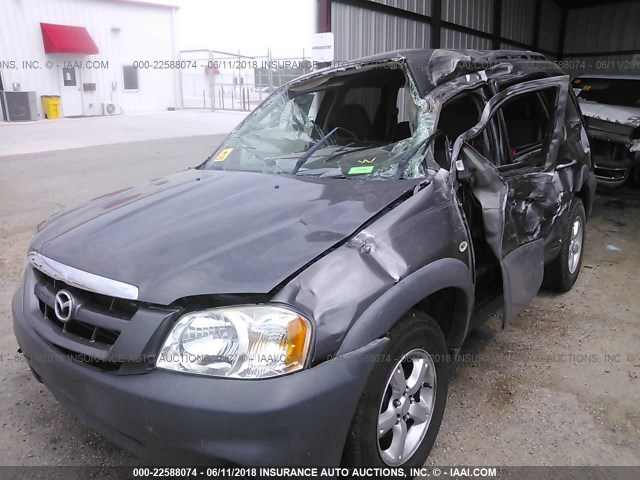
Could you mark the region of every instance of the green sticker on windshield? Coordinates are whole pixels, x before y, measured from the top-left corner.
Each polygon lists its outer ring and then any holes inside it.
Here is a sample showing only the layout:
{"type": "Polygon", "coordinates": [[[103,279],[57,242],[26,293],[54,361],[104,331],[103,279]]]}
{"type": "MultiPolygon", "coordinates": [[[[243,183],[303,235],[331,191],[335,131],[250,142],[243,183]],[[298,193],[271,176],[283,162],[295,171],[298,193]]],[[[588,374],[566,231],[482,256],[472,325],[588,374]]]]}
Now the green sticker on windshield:
{"type": "Polygon", "coordinates": [[[374,166],[354,166],[356,167],[351,167],[348,172],[349,175],[360,174],[369,174],[373,172],[374,170],[374,166]]]}

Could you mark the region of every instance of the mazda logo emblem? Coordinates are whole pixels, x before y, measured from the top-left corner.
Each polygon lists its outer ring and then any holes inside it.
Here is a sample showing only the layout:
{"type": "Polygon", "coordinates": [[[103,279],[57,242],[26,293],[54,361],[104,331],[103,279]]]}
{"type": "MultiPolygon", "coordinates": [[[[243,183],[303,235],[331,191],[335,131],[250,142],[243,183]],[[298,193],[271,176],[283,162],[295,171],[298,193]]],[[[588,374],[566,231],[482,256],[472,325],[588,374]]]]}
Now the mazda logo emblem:
{"type": "Polygon", "coordinates": [[[74,310],[74,300],[72,296],[68,291],[64,290],[60,290],[56,295],[55,300],[54,311],[57,318],[62,322],[66,322],[70,320],[74,310]]]}

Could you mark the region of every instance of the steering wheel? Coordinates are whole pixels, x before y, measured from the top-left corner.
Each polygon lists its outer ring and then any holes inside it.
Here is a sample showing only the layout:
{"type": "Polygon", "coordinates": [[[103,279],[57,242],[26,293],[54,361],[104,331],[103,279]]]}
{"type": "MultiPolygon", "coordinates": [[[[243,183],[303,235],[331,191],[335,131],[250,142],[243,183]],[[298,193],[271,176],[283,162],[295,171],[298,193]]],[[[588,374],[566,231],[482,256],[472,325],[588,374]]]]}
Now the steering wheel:
{"type": "Polygon", "coordinates": [[[355,134],[355,133],[348,129],[344,127],[338,126],[334,127],[346,132],[350,135],[352,139],[357,141],[361,139],[355,134]]]}

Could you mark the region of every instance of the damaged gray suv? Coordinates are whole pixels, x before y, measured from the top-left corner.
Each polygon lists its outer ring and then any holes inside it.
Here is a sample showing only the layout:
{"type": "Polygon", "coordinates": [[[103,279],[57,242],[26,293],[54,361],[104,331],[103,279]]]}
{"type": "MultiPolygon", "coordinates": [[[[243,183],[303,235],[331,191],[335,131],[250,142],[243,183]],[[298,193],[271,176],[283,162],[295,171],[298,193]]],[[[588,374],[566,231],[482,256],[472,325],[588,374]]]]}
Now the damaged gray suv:
{"type": "Polygon", "coordinates": [[[419,466],[424,463],[438,433],[446,403],[450,363],[473,328],[499,307],[504,327],[525,308],[543,284],[562,293],[570,289],[578,277],[595,184],[588,139],[568,77],[537,53],[508,51],[405,50],[366,58],[345,66],[312,72],[278,89],[227,137],[209,159],[196,168],[100,197],[42,222],[29,248],[24,281],[13,301],[14,333],[32,371],[65,407],[111,441],[153,462],[168,464],[419,466]]]}

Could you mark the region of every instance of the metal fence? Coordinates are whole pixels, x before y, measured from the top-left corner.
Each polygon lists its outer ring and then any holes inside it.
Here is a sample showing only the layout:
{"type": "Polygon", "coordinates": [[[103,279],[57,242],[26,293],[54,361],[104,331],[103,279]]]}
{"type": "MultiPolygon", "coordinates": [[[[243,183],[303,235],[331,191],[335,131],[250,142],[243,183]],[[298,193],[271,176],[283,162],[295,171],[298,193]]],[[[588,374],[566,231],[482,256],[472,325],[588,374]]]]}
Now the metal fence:
{"type": "Polygon", "coordinates": [[[302,50],[300,57],[275,58],[268,49],[263,56],[254,56],[209,50],[180,51],[181,72],[180,81],[182,107],[186,109],[201,109],[247,111],[253,110],[265,98],[278,87],[299,76],[312,70],[313,64],[302,50]]]}

